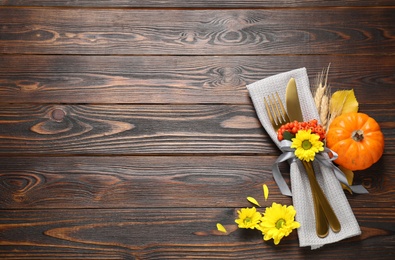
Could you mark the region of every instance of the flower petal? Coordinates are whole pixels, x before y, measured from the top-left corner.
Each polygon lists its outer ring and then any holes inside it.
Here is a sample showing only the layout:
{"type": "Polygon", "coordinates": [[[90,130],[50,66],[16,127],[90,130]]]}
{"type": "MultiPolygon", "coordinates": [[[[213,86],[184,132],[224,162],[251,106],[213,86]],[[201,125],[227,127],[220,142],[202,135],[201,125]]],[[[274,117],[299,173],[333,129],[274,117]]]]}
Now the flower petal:
{"type": "Polygon", "coordinates": [[[219,223],[217,223],[216,226],[217,226],[217,230],[221,232],[227,233],[227,231],[223,225],[219,223]]]}
{"type": "Polygon", "coordinates": [[[252,203],[260,207],[261,207],[257,200],[255,198],[251,197],[247,197],[247,200],[252,203]]]}
{"type": "Polygon", "coordinates": [[[265,202],[268,198],[269,192],[269,190],[266,184],[263,184],[263,190],[265,202]]]}

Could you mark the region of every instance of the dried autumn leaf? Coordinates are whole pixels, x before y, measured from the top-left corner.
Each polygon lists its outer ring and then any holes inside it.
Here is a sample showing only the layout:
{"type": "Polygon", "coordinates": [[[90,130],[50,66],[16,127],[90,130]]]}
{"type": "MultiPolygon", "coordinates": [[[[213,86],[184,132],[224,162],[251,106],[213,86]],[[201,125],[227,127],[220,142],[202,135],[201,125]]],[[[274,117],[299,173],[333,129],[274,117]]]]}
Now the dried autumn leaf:
{"type": "Polygon", "coordinates": [[[217,230],[221,232],[227,233],[227,231],[223,225],[219,223],[217,223],[216,227],[217,225],[217,230]]]}
{"type": "Polygon", "coordinates": [[[261,207],[257,200],[255,198],[251,197],[247,197],[247,200],[253,204],[257,205],[257,206],[261,207]]]}
{"type": "Polygon", "coordinates": [[[268,198],[269,192],[269,190],[266,184],[263,184],[263,191],[265,202],[268,198]]]}
{"type": "MultiPolygon", "coordinates": [[[[353,171],[352,171],[348,169],[343,167],[344,166],[339,166],[339,169],[345,174],[347,181],[349,185],[352,185],[353,181],[354,175],[353,171]]],[[[350,188],[343,184],[341,184],[343,189],[347,190],[348,191],[352,194],[352,190],[350,188]]]]}
{"type": "Polygon", "coordinates": [[[336,91],[332,96],[330,102],[330,114],[334,113],[338,115],[350,112],[358,112],[358,107],[359,105],[355,96],[354,91],[355,90],[344,90],[340,91],[336,91]]]}

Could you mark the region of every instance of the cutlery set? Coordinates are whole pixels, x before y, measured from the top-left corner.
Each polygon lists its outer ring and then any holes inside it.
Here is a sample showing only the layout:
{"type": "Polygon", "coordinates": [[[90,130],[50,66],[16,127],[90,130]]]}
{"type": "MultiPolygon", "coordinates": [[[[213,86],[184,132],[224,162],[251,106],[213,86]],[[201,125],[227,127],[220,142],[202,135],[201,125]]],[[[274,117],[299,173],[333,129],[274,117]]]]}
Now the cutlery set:
{"type": "MultiPolygon", "coordinates": [[[[282,125],[295,120],[299,122],[303,122],[303,116],[297,91],[296,83],[294,78],[291,78],[287,84],[286,93],[286,109],[284,106],[277,92],[271,96],[264,97],[265,107],[270,121],[275,131],[277,131],[282,125]]],[[[318,183],[315,174],[312,162],[309,162],[301,160],[308,177],[310,184],[314,208],[314,212],[316,221],[316,230],[317,236],[323,238],[327,236],[329,232],[329,226],[331,227],[332,231],[336,233],[340,231],[341,227],[340,223],[325,195],[318,183]]]]}

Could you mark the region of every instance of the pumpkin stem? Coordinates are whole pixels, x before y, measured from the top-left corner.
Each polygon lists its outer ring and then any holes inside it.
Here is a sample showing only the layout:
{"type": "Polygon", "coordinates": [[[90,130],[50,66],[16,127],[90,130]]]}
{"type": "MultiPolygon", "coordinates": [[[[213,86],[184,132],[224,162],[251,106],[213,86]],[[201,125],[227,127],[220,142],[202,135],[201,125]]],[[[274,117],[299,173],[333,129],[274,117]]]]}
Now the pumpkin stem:
{"type": "Polygon", "coordinates": [[[363,140],[364,138],[364,132],[361,130],[355,130],[354,132],[353,130],[352,136],[351,136],[353,140],[356,140],[354,141],[359,142],[363,140]]]}

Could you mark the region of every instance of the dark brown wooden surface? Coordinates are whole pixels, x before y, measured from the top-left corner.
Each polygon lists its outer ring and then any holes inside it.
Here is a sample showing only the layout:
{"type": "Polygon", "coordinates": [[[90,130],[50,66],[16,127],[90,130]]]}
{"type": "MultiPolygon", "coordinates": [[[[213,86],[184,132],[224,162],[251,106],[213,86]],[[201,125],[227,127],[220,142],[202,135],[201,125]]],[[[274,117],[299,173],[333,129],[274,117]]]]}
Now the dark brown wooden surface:
{"type": "Polygon", "coordinates": [[[317,9],[308,8],[284,9],[241,9],[221,10],[137,9],[43,8],[0,8],[0,15],[2,38],[0,45],[0,51],[10,53],[60,54],[143,55],[231,55],[237,54],[250,55],[279,54],[357,54],[362,53],[389,54],[393,43],[393,15],[395,8],[353,8],[317,9]]]}
{"type": "Polygon", "coordinates": [[[69,1],[65,0],[0,0],[1,5],[18,6],[50,6],[73,7],[124,7],[145,8],[149,7],[159,8],[244,8],[285,7],[332,7],[363,6],[374,6],[378,5],[383,6],[394,6],[394,2],[390,0],[378,0],[374,1],[366,0],[333,0],[329,1],[311,0],[279,0],[275,1],[271,0],[250,0],[246,1],[234,0],[218,0],[214,1],[202,0],[192,0],[188,1],[180,0],[170,0],[166,1],[160,0],[102,0],[95,1],[85,0],[69,1]]]}
{"type": "MultiPolygon", "coordinates": [[[[12,1],[0,0],[0,259],[395,259],[395,29],[394,2],[388,0],[376,1],[272,1],[179,1],[111,1],[12,1]],[[354,88],[362,111],[378,120],[385,136],[385,151],[380,161],[367,170],[356,172],[355,183],[362,184],[370,191],[369,195],[346,195],[362,230],[361,235],[312,251],[308,248],[299,248],[296,231],[276,246],[271,242],[264,242],[259,234],[236,229],[234,221],[238,208],[248,206],[245,197],[262,197],[261,184],[266,183],[270,190],[269,204],[274,201],[291,205],[292,199],[281,195],[271,176],[271,166],[280,153],[259,123],[245,85],[274,74],[301,67],[307,68],[311,82],[331,62],[330,79],[332,90],[354,88]],[[230,232],[226,235],[216,231],[216,222],[224,224],[230,232]]],[[[288,172],[288,167],[282,164],[281,171],[288,172]]]]}
{"type": "Polygon", "coordinates": [[[392,96],[388,95],[388,91],[395,83],[394,75],[395,60],[392,55],[323,55],[305,55],[239,56],[166,56],[107,56],[97,55],[91,56],[65,55],[2,55],[0,59],[0,102],[7,103],[46,103],[115,103],[119,104],[146,103],[211,104],[215,103],[230,104],[251,104],[245,85],[277,73],[306,66],[313,84],[315,75],[322,70],[322,65],[331,63],[331,86],[335,89],[345,89],[354,88],[358,95],[364,102],[361,106],[369,104],[389,104],[393,102],[392,96]]]}

